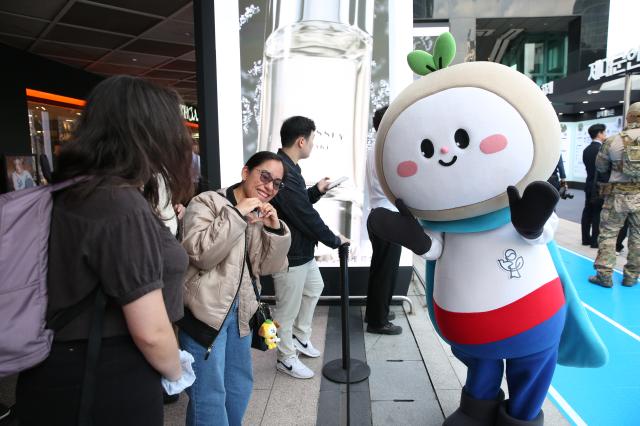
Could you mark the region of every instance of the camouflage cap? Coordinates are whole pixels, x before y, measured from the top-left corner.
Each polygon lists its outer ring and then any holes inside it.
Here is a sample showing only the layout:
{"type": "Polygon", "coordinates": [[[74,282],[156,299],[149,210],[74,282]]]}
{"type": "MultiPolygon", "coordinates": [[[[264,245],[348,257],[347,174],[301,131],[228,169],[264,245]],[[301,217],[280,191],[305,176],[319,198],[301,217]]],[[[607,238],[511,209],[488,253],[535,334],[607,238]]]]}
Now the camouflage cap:
{"type": "Polygon", "coordinates": [[[640,122],[640,102],[635,102],[628,107],[626,118],[627,116],[627,122],[630,123],[636,122],[640,122]]]}

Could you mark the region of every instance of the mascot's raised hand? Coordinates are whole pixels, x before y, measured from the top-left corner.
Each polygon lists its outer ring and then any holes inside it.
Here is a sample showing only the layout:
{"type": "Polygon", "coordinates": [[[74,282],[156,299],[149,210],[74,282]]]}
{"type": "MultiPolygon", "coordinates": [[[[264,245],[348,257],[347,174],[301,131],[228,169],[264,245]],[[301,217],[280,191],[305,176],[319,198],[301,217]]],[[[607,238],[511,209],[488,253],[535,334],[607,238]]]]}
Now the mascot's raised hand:
{"type": "Polygon", "coordinates": [[[555,207],[559,200],[559,194],[555,188],[547,182],[543,181],[539,181],[531,183],[527,186],[521,198],[518,189],[514,186],[508,186],[507,191],[511,216],[511,221],[515,229],[524,237],[530,239],[534,239],[538,238],[542,235],[544,226],[553,213],[555,207]]]}

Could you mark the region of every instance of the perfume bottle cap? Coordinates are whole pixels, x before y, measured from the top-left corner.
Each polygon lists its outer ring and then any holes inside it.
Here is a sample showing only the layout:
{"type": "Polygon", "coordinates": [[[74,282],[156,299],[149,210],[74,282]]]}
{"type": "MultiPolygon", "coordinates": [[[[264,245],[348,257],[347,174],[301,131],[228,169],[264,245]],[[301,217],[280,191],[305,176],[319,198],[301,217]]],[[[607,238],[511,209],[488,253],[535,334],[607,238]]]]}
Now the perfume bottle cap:
{"type": "Polygon", "coordinates": [[[310,21],[320,21],[335,22],[355,26],[370,34],[373,34],[373,14],[374,0],[271,0],[270,4],[268,22],[271,22],[271,32],[283,27],[297,22],[310,21]]]}

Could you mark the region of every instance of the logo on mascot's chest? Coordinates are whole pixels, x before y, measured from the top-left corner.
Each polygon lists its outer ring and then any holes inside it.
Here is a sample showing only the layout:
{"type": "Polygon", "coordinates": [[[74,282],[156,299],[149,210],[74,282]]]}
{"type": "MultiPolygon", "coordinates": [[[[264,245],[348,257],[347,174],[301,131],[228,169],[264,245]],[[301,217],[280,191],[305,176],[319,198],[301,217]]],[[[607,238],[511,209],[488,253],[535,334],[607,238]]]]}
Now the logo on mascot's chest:
{"type": "Polygon", "coordinates": [[[518,256],[517,252],[512,249],[507,249],[504,253],[504,259],[498,259],[498,264],[503,271],[509,272],[509,279],[517,278],[521,278],[521,275],[519,271],[523,268],[524,262],[522,256],[518,256]]]}

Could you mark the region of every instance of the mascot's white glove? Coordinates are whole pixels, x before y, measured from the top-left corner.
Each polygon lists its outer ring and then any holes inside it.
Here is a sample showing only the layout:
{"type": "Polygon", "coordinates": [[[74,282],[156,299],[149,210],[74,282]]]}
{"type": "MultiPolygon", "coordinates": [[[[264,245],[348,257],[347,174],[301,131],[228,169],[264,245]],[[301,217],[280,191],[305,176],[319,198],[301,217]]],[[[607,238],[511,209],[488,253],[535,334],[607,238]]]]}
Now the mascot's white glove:
{"type": "Polygon", "coordinates": [[[194,361],[192,354],[183,350],[179,351],[180,362],[182,369],[182,375],[177,381],[170,381],[164,377],[160,380],[165,391],[169,395],[173,395],[178,394],[193,384],[196,378],[192,365],[194,361]]]}

